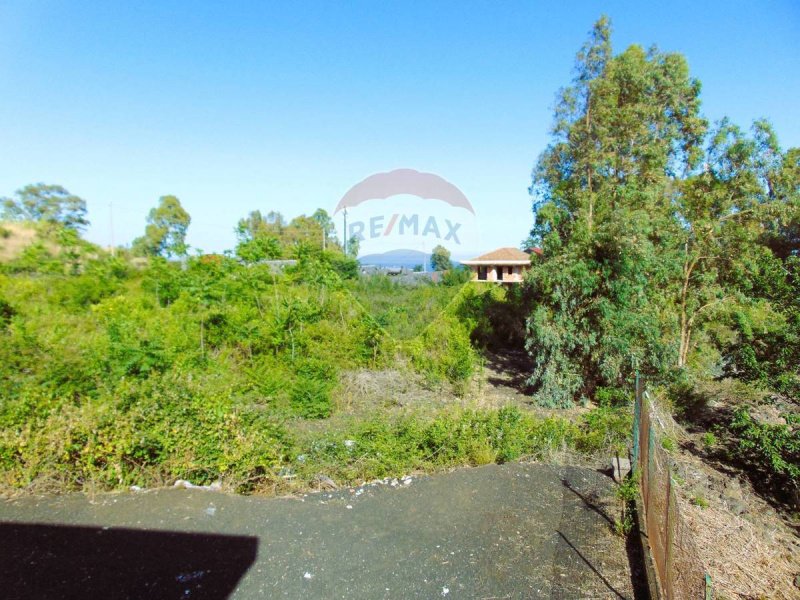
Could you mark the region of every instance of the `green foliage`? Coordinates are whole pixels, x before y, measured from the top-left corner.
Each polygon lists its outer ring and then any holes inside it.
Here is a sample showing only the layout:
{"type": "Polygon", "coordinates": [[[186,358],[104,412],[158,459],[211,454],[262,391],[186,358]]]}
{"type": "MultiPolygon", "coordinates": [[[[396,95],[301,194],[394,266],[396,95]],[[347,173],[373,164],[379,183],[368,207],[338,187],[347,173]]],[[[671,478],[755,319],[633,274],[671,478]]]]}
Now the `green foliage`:
{"type": "Polygon", "coordinates": [[[566,406],[595,397],[604,388],[626,388],[637,370],[652,379],[667,382],[691,372],[702,378],[730,374],[794,396],[800,388],[797,267],[797,224],[800,220],[800,154],[795,148],[783,153],[768,123],[757,120],[748,134],[724,119],[711,130],[699,112],[699,82],[691,77],[684,57],[632,46],[617,56],[612,53],[609,21],[600,19],[577,58],[576,77],[557,99],[552,141],[536,163],[531,190],[536,221],[529,242],[543,247],[543,260],[535,261],[526,279],[529,302],[525,344],[535,363],[530,382],[541,405],[566,406]]]}
{"type": "Polygon", "coordinates": [[[411,414],[394,421],[378,417],[369,421],[356,423],[353,427],[342,431],[312,437],[301,449],[304,460],[297,465],[300,475],[309,479],[321,471],[338,480],[349,484],[389,476],[397,476],[416,470],[428,471],[462,465],[475,465],[514,460],[524,456],[542,458],[570,443],[575,429],[567,420],[554,418],[542,419],[522,413],[517,408],[506,408],[494,411],[446,411],[430,419],[411,414]]]}
{"type": "Polygon", "coordinates": [[[144,236],[133,241],[133,252],[143,256],[186,256],[188,249],[185,240],[188,228],[191,222],[191,217],[183,208],[178,198],[174,196],[169,195],[160,197],[158,206],[149,212],[144,236]]]}
{"type": "Polygon", "coordinates": [[[446,271],[452,268],[452,264],[450,258],[451,254],[443,245],[438,245],[433,248],[431,256],[431,267],[433,271],[446,271]]]}
{"type": "Polygon", "coordinates": [[[421,335],[409,344],[409,350],[414,367],[432,383],[447,381],[454,385],[457,393],[463,393],[476,365],[477,355],[470,342],[469,329],[461,322],[450,315],[442,315],[423,331],[421,335]]]}
{"type": "Polygon", "coordinates": [[[0,417],[0,482],[7,486],[21,488],[37,484],[55,486],[60,490],[84,489],[89,486],[105,489],[134,485],[153,486],[174,478],[183,478],[198,483],[210,483],[219,479],[230,481],[244,492],[274,480],[276,468],[282,464],[292,443],[283,427],[263,412],[226,397],[210,394],[199,386],[176,379],[129,382],[119,387],[114,395],[104,393],[93,402],[78,404],[39,397],[22,404],[13,401],[4,405],[0,417]]]}
{"type": "Polygon", "coordinates": [[[259,210],[254,211],[238,222],[235,232],[239,241],[235,253],[245,262],[252,263],[265,260],[296,257],[301,248],[311,248],[317,251],[329,251],[341,255],[342,249],[336,237],[332,220],[325,210],[317,209],[311,217],[300,215],[287,224],[282,214],[271,210],[265,217],[259,210]]]}
{"type": "Polygon", "coordinates": [[[444,271],[441,281],[443,285],[460,287],[471,280],[471,270],[463,266],[456,268],[452,267],[444,271]]]}
{"type": "Polygon", "coordinates": [[[252,239],[241,241],[237,246],[235,251],[237,256],[242,259],[245,263],[255,263],[266,260],[272,260],[280,258],[282,254],[282,250],[279,241],[275,238],[270,236],[262,235],[252,239]]]}
{"type": "Polygon", "coordinates": [[[473,282],[464,286],[449,307],[449,313],[456,317],[468,327],[473,344],[479,348],[498,349],[520,349],[524,348],[525,316],[529,309],[527,301],[518,286],[510,287],[503,287],[490,284],[477,284],[473,282]]]}
{"type": "Polygon", "coordinates": [[[412,285],[399,282],[385,275],[373,275],[358,279],[354,278],[346,286],[365,309],[388,334],[399,340],[408,340],[421,333],[424,328],[439,315],[458,292],[456,288],[433,284],[425,280],[412,285]]]}
{"type": "Polygon", "coordinates": [[[704,446],[708,448],[713,446],[717,444],[717,438],[714,433],[709,431],[704,433],[701,439],[704,446]]]}
{"type": "Polygon", "coordinates": [[[16,192],[16,200],[6,198],[2,200],[2,218],[17,221],[29,221],[40,222],[77,231],[83,229],[88,226],[86,202],[77,196],[70,194],[63,186],[39,183],[34,185],[28,185],[16,192]]]}
{"type": "Polygon", "coordinates": [[[142,269],[133,269],[123,261],[104,254],[83,261],[74,274],[58,256],[49,259],[59,266],[51,269],[46,261],[30,274],[18,271],[0,275],[0,487],[42,489],[109,489],[131,485],[158,485],[179,476],[201,484],[220,478],[243,491],[273,487],[292,447],[285,421],[326,418],[333,412],[332,397],[341,370],[378,365],[395,350],[381,329],[343,287],[335,266],[348,260],[337,253],[305,253],[294,272],[278,275],[262,264],[246,265],[225,256],[190,257],[181,265],[156,256],[142,269]]]}
{"type": "Polygon", "coordinates": [[[360,244],[358,236],[352,236],[347,242],[346,254],[353,259],[357,258],[360,250],[360,244]]]}
{"type": "Polygon", "coordinates": [[[628,503],[635,502],[639,496],[640,486],[640,480],[638,470],[636,476],[625,478],[619,485],[616,491],[617,497],[624,502],[628,503]]]}
{"type": "Polygon", "coordinates": [[[10,324],[12,317],[16,314],[16,310],[7,302],[0,297],[0,330],[6,327],[10,324]]]}
{"type": "Polygon", "coordinates": [[[595,399],[598,405],[602,407],[619,407],[630,406],[633,401],[633,396],[630,390],[618,388],[601,387],[596,390],[595,399]]]}
{"type": "Polygon", "coordinates": [[[621,454],[625,449],[631,436],[633,424],[633,416],[630,408],[621,408],[599,407],[590,411],[581,417],[579,432],[576,436],[575,445],[578,450],[588,454],[597,453],[605,449],[609,449],[621,454]]]}
{"type": "Polygon", "coordinates": [[[754,419],[746,407],[740,407],[735,412],[730,428],[739,438],[739,452],[743,458],[754,463],[762,469],[767,480],[776,486],[789,483],[800,487],[800,419],[795,415],[784,415],[785,424],[760,423],[754,419]]]}

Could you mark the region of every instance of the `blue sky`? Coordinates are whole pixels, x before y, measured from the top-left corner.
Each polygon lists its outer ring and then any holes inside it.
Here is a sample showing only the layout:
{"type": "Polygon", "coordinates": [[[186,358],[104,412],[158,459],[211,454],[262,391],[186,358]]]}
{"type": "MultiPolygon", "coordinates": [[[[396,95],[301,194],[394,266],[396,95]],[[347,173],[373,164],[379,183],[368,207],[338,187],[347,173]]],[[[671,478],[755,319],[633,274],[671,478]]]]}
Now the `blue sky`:
{"type": "Polygon", "coordinates": [[[251,209],[278,210],[290,217],[322,207],[331,210],[349,187],[372,173],[406,167],[436,173],[457,185],[473,203],[482,229],[478,251],[519,243],[533,223],[527,191],[532,165],[547,142],[555,91],[570,81],[575,54],[601,12],[612,17],[616,52],[634,43],[685,53],[693,75],[703,81],[703,111],[712,121],[727,115],[744,127],[760,116],[772,121],[784,147],[800,146],[800,2],[522,2],[350,3],[184,2],[65,2],[4,0],[0,5],[0,197],[32,182],[59,183],[87,200],[92,224],[86,236],[103,245],[110,241],[109,204],[113,203],[115,241],[126,244],[143,230],[146,213],[163,194],[176,194],[193,217],[188,242],[208,252],[234,246],[233,226],[251,209]]]}

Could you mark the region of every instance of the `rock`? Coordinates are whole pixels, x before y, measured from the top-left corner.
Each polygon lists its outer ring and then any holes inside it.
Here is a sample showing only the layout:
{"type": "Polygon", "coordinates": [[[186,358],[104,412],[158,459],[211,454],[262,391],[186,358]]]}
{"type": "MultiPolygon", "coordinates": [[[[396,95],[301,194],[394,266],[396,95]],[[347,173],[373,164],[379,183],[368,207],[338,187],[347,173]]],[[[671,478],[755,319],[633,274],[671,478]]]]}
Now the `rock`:
{"type": "Polygon", "coordinates": [[[193,489],[199,489],[213,491],[217,491],[221,490],[222,486],[221,482],[217,481],[209,485],[196,485],[186,480],[179,479],[172,485],[176,488],[193,489]]]}
{"type": "Polygon", "coordinates": [[[631,465],[630,460],[626,458],[614,457],[612,460],[612,477],[617,483],[621,483],[625,477],[631,470],[631,465]]]}
{"type": "Polygon", "coordinates": [[[334,481],[329,477],[323,474],[317,474],[314,479],[318,485],[320,489],[334,490],[338,487],[334,481]]]}
{"type": "Polygon", "coordinates": [[[748,512],[748,508],[746,504],[742,501],[738,500],[731,500],[726,502],[730,511],[737,515],[742,515],[748,512]]]}
{"type": "Polygon", "coordinates": [[[744,501],[744,494],[739,484],[734,480],[729,480],[724,483],[725,487],[721,495],[722,500],[733,513],[739,515],[744,514],[747,510],[747,506],[744,501]]]}

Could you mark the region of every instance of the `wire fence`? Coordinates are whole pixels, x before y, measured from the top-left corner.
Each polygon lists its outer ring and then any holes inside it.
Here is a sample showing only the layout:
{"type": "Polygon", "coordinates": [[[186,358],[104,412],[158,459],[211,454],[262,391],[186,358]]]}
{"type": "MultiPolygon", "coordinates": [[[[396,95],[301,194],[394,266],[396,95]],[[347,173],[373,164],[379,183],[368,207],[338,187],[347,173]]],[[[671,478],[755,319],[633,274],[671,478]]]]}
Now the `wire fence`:
{"type": "Polygon", "coordinates": [[[642,523],[649,545],[661,599],[668,600],[712,599],[711,581],[705,570],[694,542],[693,535],[682,517],[676,495],[672,475],[672,462],[662,446],[664,427],[641,379],[637,377],[636,384],[634,430],[632,465],[635,474],[639,475],[643,507],[642,523]]]}

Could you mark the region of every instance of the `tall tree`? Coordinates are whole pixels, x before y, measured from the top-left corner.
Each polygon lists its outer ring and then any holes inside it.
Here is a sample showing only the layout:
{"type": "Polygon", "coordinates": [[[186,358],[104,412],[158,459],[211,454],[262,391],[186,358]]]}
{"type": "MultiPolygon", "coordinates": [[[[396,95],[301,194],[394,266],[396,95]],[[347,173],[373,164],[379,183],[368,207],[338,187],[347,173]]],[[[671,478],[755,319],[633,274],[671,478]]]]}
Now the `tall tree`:
{"type": "Polygon", "coordinates": [[[452,263],[450,258],[451,254],[443,245],[438,245],[433,248],[431,256],[431,266],[433,271],[445,271],[452,268],[452,263]]]}
{"type": "Polygon", "coordinates": [[[700,82],[690,77],[684,57],[633,46],[615,57],[611,52],[608,21],[600,19],[578,57],[574,84],[560,93],[552,141],[535,166],[531,190],[536,221],[530,237],[544,249],[544,260],[534,264],[527,288],[535,306],[527,321],[527,346],[536,365],[530,380],[543,403],[562,405],[593,396],[597,387],[623,385],[636,369],[657,377],[699,368],[706,375],[732,369],[754,373],[759,360],[772,360],[754,344],[753,323],[798,350],[782,354],[781,365],[800,355],[800,328],[790,329],[791,297],[796,282],[797,227],[800,204],[797,151],[782,152],[768,123],[757,120],[750,136],[724,119],[711,133],[699,110],[700,82]]]}
{"type": "Polygon", "coordinates": [[[178,198],[174,196],[169,195],[160,197],[159,204],[149,212],[144,236],[136,239],[133,243],[134,252],[151,256],[186,256],[188,249],[185,240],[188,228],[191,222],[191,217],[183,208],[178,198]]]}
{"type": "Polygon", "coordinates": [[[531,380],[543,402],[568,406],[576,397],[591,397],[598,386],[620,384],[636,367],[648,371],[662,369],[666,349],[661,334],[662,316],[649,300],[650,290],[669,276],[658,242],[671,218],[676,175],[690,171],[699,162],[706,124],[699,114],[699,83],[690,77],[684,57],[632,46],[616,57],[611,53],[609,22],[603,17],[593,28],[589,40],[578,55],[574,83],[559,94],[552,142],[538,160],[531,187],[536,221],[531,237],[542,246],[546,260],[535,265],[530,290],[536,307],[527,322],[527,346],[536,364],[531,380]]]}
{"type": "Polygon", "coordinates": [[[11,220],[29,220],[61,225],[69,229],[79,231],[88,226],[86,202],[79,197],[71,194],[62,186],[39,183],[34,185],[29,185],[15,192],[16,200],[8,198],[2,199],[3,218],[11,220]]]}

